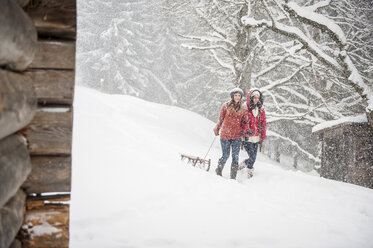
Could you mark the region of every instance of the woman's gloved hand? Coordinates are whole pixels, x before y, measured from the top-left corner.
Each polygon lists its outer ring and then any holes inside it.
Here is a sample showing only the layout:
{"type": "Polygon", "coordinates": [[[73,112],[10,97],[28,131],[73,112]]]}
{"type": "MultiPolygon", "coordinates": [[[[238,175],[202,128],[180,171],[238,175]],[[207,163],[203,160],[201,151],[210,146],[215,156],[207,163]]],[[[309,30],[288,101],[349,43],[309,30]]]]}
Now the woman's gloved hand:
{"type": "Polygon", "coordinates": [[[213,129],[215,136],[217,136],[219,135],[219,128],[217,126],[213,129]]]}
{"type": "Polygon", "coordinates": [[[250,129],[249,128],[246,132],[246,134],[251,135],[253,134],[253,131],[250,129]]]}

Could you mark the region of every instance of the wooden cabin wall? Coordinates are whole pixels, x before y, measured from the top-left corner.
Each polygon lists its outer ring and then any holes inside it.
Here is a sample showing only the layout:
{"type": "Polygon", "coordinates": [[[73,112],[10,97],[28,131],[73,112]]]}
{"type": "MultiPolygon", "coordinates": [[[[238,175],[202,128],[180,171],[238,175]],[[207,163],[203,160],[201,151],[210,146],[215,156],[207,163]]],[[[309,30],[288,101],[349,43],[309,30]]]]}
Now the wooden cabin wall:
{"type": "Polygon", "coordinates": [[[373,131],[368,123],[348,123],[323,130],[319,132],[319,138],[322,144],[321,167],[319,171],[321,176],[327,178],[354,184],[370,188],[373,188],[373,131]]]}
{"type": "Polygon", "coordinates": [[[33,247],[69,247],[69,206],[71,187],[71,157],[73,117],[73,104],[75,69],[76,11],[76,0],[0,0],[2,8],[0,15],[0,177],[0,248],[33,247]],[[49,232],[40,232],[45,226],[49,227],[49,232]]]}

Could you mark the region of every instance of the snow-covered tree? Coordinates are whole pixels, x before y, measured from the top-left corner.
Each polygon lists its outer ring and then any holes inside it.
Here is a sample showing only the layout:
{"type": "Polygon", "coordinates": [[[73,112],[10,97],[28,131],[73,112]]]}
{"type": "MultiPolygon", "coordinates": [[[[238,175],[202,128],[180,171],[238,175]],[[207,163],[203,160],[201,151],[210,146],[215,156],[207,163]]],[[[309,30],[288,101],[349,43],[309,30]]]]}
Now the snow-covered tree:
{"type": "MultiPolygon", "coordinates": [[[[364,58],[363,64],[369,63],[370,54],[366,55],[354,45],[369,42],[369,39],[363,38],[357,42],[352,42],[347,37],[352,36],[354,41],[361,36],[361,28],[368,27],[365,25],[361,26],[361,21],[354,21],[361,16],[354,16],[354,19],[350,19],[352,13],[359,13],[358,9],[363,6],[367,11],[369,6],[360,1],[356,2],[352,1],[340,1],[341,3],[333,5],[331,0],[319,1],[297,1],[262,0],[257,1],[266,12],[266,15],[259,18],[253,13],[248,13],[241,21],[248,27],[255,27],[270,30],[294,41],[294,45],[301,46],[301,49],[307,51],[311,56],[313,64],[320,65],[332,70],[335,75],[343,78],[337,82],[333,82],[340,85],[339,89],[343,92],[343,87],[351,87],[358,93],[366,107],[366,113],[369,121],[373,127],[373,99],[372,81],[363,77],[355,64],[358,63],[357,59],[364,58]],[[341,26],[332,19],[342,19],[341,26]],[[355,57],[355,63],[351,57],[355,57]]],[[[363,18],[368,21],[371,14],[364,14],[363,18]]],[[[368,44],[367,51],[372,51],[372,44],[368,44]]],[[[367,30],[370,34],[372,30],[367,30]]],[[[367,72],[371,71],[370,67],[367,72]]]]}
{"type": "MultiPolygon", "coordinates": [[[[323,54],[333,53],[333,49],[337,49],[341,44],[333,44],[333,37],[318,26],[299,20],[299,16],[283,5],[288,1],[264,1],[258,0],[246,1],[234,0],[226,1],[204,0],[194,0],[186,4],[182,2],[174,2],[173,8],[177,15],[181,15],[182,11],[199,19],[199,26],[192,29],[185,28],[180,36],[188,40],[183,46],[209,55],[215,60],[215,65],[224,73],[226,82],[230,80],[237,86],[247,90],[254,87],[262,90],[266,96],[266,104],[268,119],[272,132],[268,133],[273,137],[279,138],[312,160],[317,161],[314,138],[311,137],[311,127],[326,120],[337,119],[347,115],[353,115],[361,111],[363,102],[344,73],[346,70],[330,70],[330,59],[323,54]],[[283,25],[287,25],[283,32],[291,32],[292,28],[297,30],[295,34],[302,33],[301,37],[309,37],[306,39],[317,41],[325,51],[320,58],[314,55],[296,35],[285,35],[276,29],[268,26],[271,21],[283,25]],[[285,130],[290,126],[299,132],[289,132],[285,130]]],[[[359,11],[359,7],[348,2],[344,2],[334,5],[325,0],[312,5],[312,1],[297,1],[297,3],[305,5],[309,9],[316,7],[328,10],[314,18],[318,20],[331,19],[332,14],[342,23],[350,23],[350,30],[341,30],[336,23],[329,21],[338,31],[338,36],[343,36],[347,32],[348,41],[354,44],[356,57],[364,57],[369,69],[369,55],[362,55],[362,49],[370,51],[372,46],[361,46],[370,41],[363,34],[358,32],[357,27],[370,28],[364,21],[369,19],[367,15],[357,21],[353,21],[359,11]],[[347,12],[343,12],[345,8],[352,9],[347,12]],[[359,36],[357,44],[355,38],[359,36]]],[[[354,66],[345,59],[345,63],[340,66],[354,66]]],[[[289,3],[290,6],[298,5],[289,3]]]]}
{"type": "Polygon", "coordinates": [[[79,17],[78,27],[80,31],[78,39],[78,61],[85,78],[83,83],[110,93],[118,93],[134,95],[156,102],[171,104],[177,103],[178,94],[175,90],[175,83],[165,80],[170,76],[163,73],[169,62],[171,67],[175,65],[176,61],[170,61],[163,54],[171,44],[162,39],[160,31],[164,26],[160,15],[154,14],[159,11],[153,1],[131,1],[105,0],[99,1],[79,2],[79,17]]]}
{"type": "MultiPolygon", "coordinates": [[[[260,88],[265,95],[265,104],[270,130],[269,135],[279,142],[273,149],[293,147],[290,152],[317,162],[316,140],[311,134],[312,126],[324,121],[358,114],[370,109],[369,100],[372,82],[372,14],[370,1],[354,0],[328,1],[306,0],[191,0],[186,2],[181,0],[144,1],[92,0],[78,2],[78,72],[84,75],[83,83],[108,92],[130,94],[152,101],[180,106],[199,113],[215,121],[222,102],[227,99],[229,90],[238,86],[247,91],[251,88],[260,88]]],[[[269,141],[266,147],[271,149],[269,141]]],[[[284,152],[277,150],[277,154],[284,152]]]]}
{"type": "MultiPolygon", "coordinates": [[[[181,46],[184,39],[179,36],[177,31],[189,22],[171,15],[168,8],[171,3],[166,1],[127,1],[109,0],[99,1],[93,0],[86,2],[78,2],[78,25],[79,33],[77,49],[77,76],[81,78],[83,84],[108,92],[134,95],[147,100],[167,104],[176,105],[199,113],[210,118],[217,118],[216,108],[226,97],[226,92],[222,93],[222,85],[227,85],[215,71],[215,67],[211,65],[211,59],[200,53],[186,49],[181,46]]],[[[190,26],[194,25],[193,21],[189,21],[190,26]]]]}

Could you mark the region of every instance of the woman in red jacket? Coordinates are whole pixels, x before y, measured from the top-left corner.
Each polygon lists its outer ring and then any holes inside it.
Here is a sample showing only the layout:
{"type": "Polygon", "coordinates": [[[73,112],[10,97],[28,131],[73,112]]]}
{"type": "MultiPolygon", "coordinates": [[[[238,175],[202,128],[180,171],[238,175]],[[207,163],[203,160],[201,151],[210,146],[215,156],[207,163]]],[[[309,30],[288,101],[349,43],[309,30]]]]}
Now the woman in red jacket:
{"type": "Polygon", "coordinates": [[[255,89],[249,91],[247,95],[247,101],[246,99],[248,121],[249,129],[252,131],[251,134],[246,134],[243,143],[245,149],[249,156],[249,158],[245,160],[240,164],[240,168],[245,168],[246,166],[249,170],[248,175],[250,178],[253,174],[254,167],[253,167],[256,160],[258,145],[261,149],[262,143],[266,136],[266,120],[265,111],[263,107],[263,95],[259,90],[255,89]]]}
{"type": "Polygon", "coordinates": [[[221,128],[220,139],[222,150],[222,156],[219,160],[218,165],[215,171],[218,175],[222,176],[222,171],[227,160],[228,160],[230,153],[230,149],[232,146],[232,159],[231,172],[230,177],[235,180],[238,168],[238,159],[241,142],[241,138],[244,132],[244,128],[248,129],[246,124],[247,120],[247,110],[245,106],[242,102],[243,91],[239,88],[235,88],[230,92],[231,100],[223,104],[221,108],[219,120],[217,124],[214,129],[215,135],[219,135],[219,131],[221,128]]]}

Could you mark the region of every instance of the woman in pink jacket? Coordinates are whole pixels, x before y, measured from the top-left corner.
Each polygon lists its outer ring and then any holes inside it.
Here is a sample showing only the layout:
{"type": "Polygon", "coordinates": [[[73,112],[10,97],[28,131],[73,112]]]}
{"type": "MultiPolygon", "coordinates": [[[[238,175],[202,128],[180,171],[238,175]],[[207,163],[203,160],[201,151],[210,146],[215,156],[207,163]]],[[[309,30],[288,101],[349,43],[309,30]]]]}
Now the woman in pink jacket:
{"type": "Polygon", "coordinates": [[[247,108],[247,112],[249,129],[252,131],[251,134],[246,134],[243,142],[243,146],[248,154],[249,158],[240,163],[240,168],[245,168],[245,167],[249,169],[248,174],[249,177],[253,176],[254,164],[256,160],[258,145],[261,150],[262,143],[266,136],[266,120],[265,111],[263,107],[263,94],[257,89],[248,91],[246,102],[247,108]]]}

